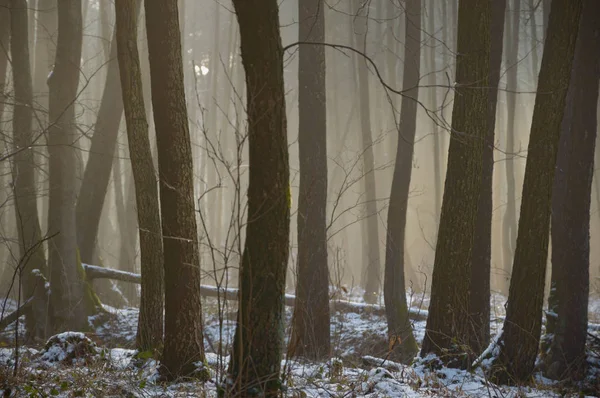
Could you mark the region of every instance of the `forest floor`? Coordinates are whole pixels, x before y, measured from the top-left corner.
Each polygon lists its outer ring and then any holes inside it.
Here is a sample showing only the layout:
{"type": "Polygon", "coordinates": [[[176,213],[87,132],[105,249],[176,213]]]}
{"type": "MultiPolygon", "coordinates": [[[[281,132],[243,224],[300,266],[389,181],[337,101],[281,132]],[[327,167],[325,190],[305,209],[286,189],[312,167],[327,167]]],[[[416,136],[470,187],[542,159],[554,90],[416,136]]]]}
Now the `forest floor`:
{"type": "MultiPolygon", "coordinates": [[[[136,308],[117,309],[105,306],[107,313],[90,320],[94,327],[94,333],[68,333],[60,335],[42,347],[20,347],[18,351],[18,371],[15,377],[14,324],[0,334],[0,396],[44,397],[49,396],[69,397],[76,396],[105,397],[174,397],[217,396],[217,381],[222,380],[228,361],[227,355],[235,326],[235,303],[222,302],[220,308],[216,299],[203,299],[205,344],[211,379],[205,383],[188,380],[163,385],[157,381],[157,361],[139,354],[132,349],[135,339],[138,312],[136,308]]],[[[446,368],[431,370],[429,364],[431,357],[416,361],[410,365],[403,365],[384,359],[388,352],[386,317],[369,313],[334,312],[331,324],[333,359],[324,363],[317,363],[282,360],[286,396],[292,397],[513,397],[546,397],[585,396],[597,388],[595,397],[600,393],[600,347],[591,344],[588,357],[590,365],[588,376],[583,384],[585,393],[572,386],[568,388],[537,374],[533,384],[519,387],[497,386],[488,382],[480,368],[472,372],[446,368]]],[[[502,325],[505,299],[495,294],[492,298],[491,335],[497,335],[502,325]]],[[[590,333],[600,335],[600,297],[590,301],[590,333]]],[[[426,321],[416,321],[413,325],[417,342],[422,342],[426,321]]],[[[427,297],[412,298],[413,308],[427,308],[427,297]]],[[[344,298],[360,301],[360,292],[353,291],[344,298]]],[[[286,310],[288,325],[293,311],[287,306],[286,310]]],[[[15,303],[7,302],[7,313],[15,303]]]]}

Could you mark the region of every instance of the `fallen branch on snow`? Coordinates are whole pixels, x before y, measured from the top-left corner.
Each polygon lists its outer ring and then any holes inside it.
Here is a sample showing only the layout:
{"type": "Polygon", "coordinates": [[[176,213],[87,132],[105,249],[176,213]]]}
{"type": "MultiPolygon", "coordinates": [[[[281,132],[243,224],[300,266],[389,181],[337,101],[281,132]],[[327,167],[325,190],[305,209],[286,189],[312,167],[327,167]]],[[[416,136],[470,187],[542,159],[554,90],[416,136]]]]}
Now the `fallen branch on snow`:
{"type": "MultiPolygon", "coordinates": [[[[117,270],[86,264],[82,264],[88,280],[99,279],[114,279],[137,284],[141,284],[141,275],[134,273],[117,270]]],[[[377,315],[385,315],[385,307],[380,305],[359,303],[346,300],[331,300],[330,305],[331,311],[351,312],[360,313],[365,312],[377,315]]],[[[228,288],[221,288],[205,285],[200,285],[200,294],[205,297],[216,297],[220,296],[228,300],[236,301],[238,298],[238,289],[228,288]]],[[[426,310],[422,310],[415,308],[409,308],[409,315],[412,320],[426,320],[428,314],[426,310]]],[[[295,295],[285,294],[285,306],[294,306],[295,302],[295,295]]]]}

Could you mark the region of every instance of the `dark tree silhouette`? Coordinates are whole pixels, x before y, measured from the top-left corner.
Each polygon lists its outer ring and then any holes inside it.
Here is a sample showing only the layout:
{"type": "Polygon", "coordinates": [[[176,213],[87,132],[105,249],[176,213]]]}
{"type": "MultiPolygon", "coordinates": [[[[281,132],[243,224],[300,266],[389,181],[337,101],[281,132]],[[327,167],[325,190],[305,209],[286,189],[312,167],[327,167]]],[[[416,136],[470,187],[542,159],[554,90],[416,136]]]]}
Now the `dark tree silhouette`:
{"type": "Polygon", "coordinates": [[[550,32],[544,45],[544,50],[538,82],[538,92],[535,100],[524,180],[516,250],[512,271],[506,317],[499,342],[500,350],[491,372],[493,379],[499,382],[514,382],[527,380],[532,374],[539,346],[546,265],[547,261],[552,191],[561,125],[565,107],[565,100],[569,84],[583,0],[553,0],[548,28],[550,32]]]}
{"type": "Polygon", "coordinates": [[[85,287],[81,277],[83,273],[80,263],[77,246],[75,204],[77,195],[76,188],[76,150],[73,144],[77,140],[74,103],[78,93],[82,40],[82,21],[81,0],[61,0],[58,4],[58,33],[56,55],[53,71],[48,79],[49,91],[49,116],[50,126],[48,134],[49,169],[49,185],[48,235],[54,237],[48,242],[51,297],[51,304],[53,311],[53,327],[55,331],[64,330],[81,330],[88,327],[86,315],[92,311],[90,297],[84,295],[85,287]]]}
{"type": "Polygon", "coordinates": [[[229,367],[229,378],[234,385],[232,394],[238,393],[244,396],[259,392],[267,396],[277,396],[280,389],[280,363],[282,356],[284,325],[284,291],[289,248],[290,203],[289,166],[283,71],[283,52],[279,28],[279,13],[277,0],[233,0],[240,29],[242,60],[246,76],[249,153],[249,171],[248,204],[246,236],[240,273],[239,305],[236,329],[229,367]]]}
{"type": "Polygon", "coordinates": [[[553,379],[565,379],[580,380],[585,377],[587,364],[585,349],[587,334],[590,252],[590,208],[597,126],[598,89],[600,70],[600,19],[600,3],[588,0],[584,4],[576,47],[561,137],[566,136],[566,145],[560,147],[558,156],[564,159],[565,167],[556,170],[557,175],[563,174],[562,204],[557,206],[553,202],[552,225],[552,269],[557,301],[556,312],[558,316],[549,354],[546,358],[546,374],[553,379]]]}
{"type": "Polygon", "coordinates": [[[139,230],[141,262],[141,290],[140,307],[136,343],[137,350],[142,351],[161,348],[163,340],[163,250],[157,180],[152,158],[143,92],[140,62],[137,43],[137,23],[141,0],[116,0],[115,6],[116,14],[116,34],[121,85],[134,183],[139,230]]]}
{"type": "Polygon", "coordinates": [[[145,0],[146,25],[151,79],[152,99],[157,138],[161,213],[164,255],[165,315],[164,349],[161,363],[163,376],[167,379],[190,375],[196,371],[196,362],[205,360],[203,343],[202,312],[199,287],[200,283],[200,270],[194,202],[192,157],[187,112],[183,82],[183,71],[177,3],[172,1],[163,2],[145,0]]]}
{"type": "Polygon", "coordinates": [[[470,334],[470,354],[477,355],[489,345],[490,335],[490,287],[491,253],[492,220],[493,202],[492,198],[495,130],[498,89],[501,67],[506,0],[493,0],[492,5],[491,36],[490,67],[489,82],[488,132],[483,151],[483,169],[481,187],[472,255],[469,312],[470,317],[469,326],[473,328],[470,334]]]}
{"type": "MultiPolygon", "coordinates": [[[[15,203],[16,226],[18,232],[21,262],[19,272],[23,289],[23,297],[28,298],[33,296],[36,288],[43,289],[45,286],[36,286],[39,279],[32,275],[31,271],[37,269],[46,274],[46,259],[43,246],[37,206],[37,195],[34,175],[36,167],[34,161],[33,135],[32,124],[34,119],[32,78],[30,65],[28,19],[28,9],[26,0],[10,0],[11,49],[14,90],[13,138],[15,154],[12,171],[15,203]],[[18,149],[30,148],[26,150],[18,149]]],[[[28,313],[26,321],[27,334],[32,338],[45,338],[45,317],[41,316],[40,322],[36,322],[36,315],[39,311],[28,313]]],[[[41,306],[41,315],[45,312],[44,303],[35,303],[41,306]]]]}
{"type": "MultiPolygon", "coordinates": [[[[486,0],[467,1],[460,0],[458,16],[456,90],[453,107],[451,136],[445,185],[432,280],[431,299],[425,335],[421,352],[423,356],[433,352],[441,356],[448,350],[448,355],[442,360],[453,363],[461,351],[460,344],[469,344],[469,293],[471,274],[472,253],[483,171],[483,154],[489,131],[489,95],[491,2],[486,0]]],[[[456,365],[466,365],[461,359],[456,365]]]]}
{"type": "MultiPolygon", "coordinates": [[[[292,342],[290,346],[294,351],[292,355],[305,356],[313,359],[329,357],[330,350],[329,274],[327,256],[326,210],[327,204],[327,157],[325,47],[320,45],[300,45],[299,52],[298,84],[299,88],[299,139],[300,179],[297,222],[298,236],[298,272],[292,342]]],[[[299,37],[301,41],[324,42],[325,27],[324,6],[323,0],[299,0],[299,37]]]]}
{"type": "Polygon", "coordinates": [[[391,189],[388,212],[386,242],[384,293],[389,338],[401,343],[396,345],[393,355],[403,362],[410,362],[418,351],[417,345],[408,316],[408,306],[406,300],[405,277],[405,237],[410,186],[413,162],[414,143],[416,131],[417,103],[421,53],[421,0],[407,0],[405,11],[405,48],[403,82],[403,87],[407,94],[402,98],[400,120],[397,129],[398,135],[396,157],[391,189]]]}

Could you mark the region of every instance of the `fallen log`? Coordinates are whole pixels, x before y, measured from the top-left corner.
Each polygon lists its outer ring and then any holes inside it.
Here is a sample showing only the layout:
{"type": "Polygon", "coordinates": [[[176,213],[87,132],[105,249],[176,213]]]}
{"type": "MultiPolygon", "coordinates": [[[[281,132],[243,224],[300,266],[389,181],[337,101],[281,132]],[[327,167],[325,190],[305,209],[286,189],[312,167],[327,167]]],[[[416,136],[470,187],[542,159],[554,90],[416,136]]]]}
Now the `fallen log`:
{"type": "Polygon", "coordinates": [[[2,331],[8,326],[17,320],[20,316],[25,315],[31,310],[34,301],[34,297],[30,297],[16,310],[0,320],[0,331],[2,331]]]}
{"type": "MultiPolygon", "coordinates": [[[[134,273],[117,270],[86,264],[82,264],[88,280],[99,279],[114,279],[127,282],[141,284],[141,275],[134,273]]],[[[346,300],[337,300],[335,299],[330,302],[331,311],[362,313],[370,313],[381,316],[385,316],[385,307],[380,305],[354,302],[346,300]]],[[[238,298],[238,289],[230,288],[219,288],[207,285],[201,285],[200,290],[201,296],[208,297],[220,297],[229,300],[236,301],[238,298]]],[[[412,320],[422,321],[427,319],[428,311],[415,308],[409,308],[409,315],[412,320]]],[[[294,306],[295,302],[295,295],[285,294],[285,306],[294,306]]]]}

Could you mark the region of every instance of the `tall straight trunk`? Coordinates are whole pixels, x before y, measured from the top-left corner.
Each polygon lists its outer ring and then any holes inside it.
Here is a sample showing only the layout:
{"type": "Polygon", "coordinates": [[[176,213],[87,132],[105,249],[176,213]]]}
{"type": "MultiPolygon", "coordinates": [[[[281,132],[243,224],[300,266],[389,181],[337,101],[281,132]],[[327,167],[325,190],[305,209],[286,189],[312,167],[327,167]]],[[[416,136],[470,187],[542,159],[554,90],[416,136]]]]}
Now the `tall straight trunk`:
{"type": "Polygon", "coordinates": [[[116,32],[113,32],[110,48],[107,73],[101,101],[92,137],[88,160],[86,166],[77,203],[77,227],[78,241],[82,262],[93,262],[100,220],[109,182],[121,119],[123,114],[123,102],[120,83],[117,55],[116,32]]]}
{"type": "Polygon", "coordinates": [[[400,119],[398,129],[397,149],[388,210],[386,242],[384,294],[388,332],[391,341],[400,341],[395,350],[393,355],[403,362],[410,362],[418,351],[417,345],[408,316],[408,306],[406,300],[405,277],[405,251],[406,227],[416,128],[417,104],[419,91],[418,86],[420,70],[421,52],[421,0],[407,0],[405,8],[405,40],[403,85],[406,95],[402,97],[400,119]]]}
{"type": "MultiPolygon", "coordinates": [[[[6,82],[8,62],[10,35],[10,17],[9,0],[0,0],[0,135],[5,135],[3,121],[4,108],[6,101],[6,82]]],[[[11,271],[7,261],[4,261],[0,281],[0,291],[5,292],[8,287],[10,278],[4,278],[11,271]]],[[[9,173],[7,169],[8,162],[0,162],[0,187],[8,187],[9,173]]],[[[9,244],[4,244],[0,246],[0,261],[3,261],[9,250],[9,244]]],[[[8,228],[9,220],[4,221],[4,217],[8,217],[13,220],[12,214],[0,215],[0,224],[7,230],[12,230],[8,228]]],[[[8,189],[0,189],[0,203],[4,203],[8,198],[10,194],[8,189]]],[[[7,143],[0,139],[0,149],[4,154],[8,148],[7,143]]]]}
{"type": "MultiPolygon", "coordinates": [[[[15,152],[26,147],[31,149],[18,151],[14,158],[12,174],[13,180],[16,222],[19,239],[20,257],[18,270],[24,298],[33,297],[36,289],[44,289],[44,286],[36,286],[38,279],[31,272],[36,269],[47,275],[46,260],[39,221],[34,173],[35,173],[34,154],[32,147],[33,135],[32,125],[33,119],[33,91],[29,52],[28,9],[26,0],[10,0],[11,22],[11,43],[12,67],[14,87],[13,139],[15,152]]],[[[38,322],[35,318],[37,310],[28,314],[26,321],[27,334],[32,338],[45,338],[45,321],[38,322]]],[[[43,307],[44,303],[36,303],[43,307]]]]}
{"type": "MultiPolygon", "coordinates": [[[[56,0],[37,0],[36,21],[35,56],[33,83],[33,88],[35,95],[35,101],[38,107],[44,109],[48,109],[48,88],[46,82],[53,65],[56,49],[57,19],[56,0]]],[[[38,112],[35,118],[40,118],[43,124],[48,120],[45,112],[38,112]]]]}
{"type": "Polygon", "coordinates": [[[564,236],[566,228],[560,224],[564,221],[562,215],[565,205],[567,186],[567,178],[569,178],[569,171],[572,141],[571,134],[571,128],[574,108],[573,104],[574,100],[574,92],[575,88],[574,84],[570,84],[567,92],[565,112],[562,119],[561,127],[552,193],[551,205],[552,211],[550,225],[550,235],[551,264],[550,287],[548,298],[548,310],[546,314],[546,320],[545,335],[548,337],[544,340],[542,348],[545,349],[549,347],[545,343],[551,343],[556,331],[558,304],[558,296],[557,285],[561,282],[562,274],[560,268],[564,262],[565,249],[561,250],[561,242],[568,237],[564,236]]]}
{"type": "MultiPolygon", "coordinates": [[[[298,236],[298,274],[294,315],[293,334],[291,342],[294,355],[303,356],[313,359],[327,358],[330,354],[329,274],[327,258],[327,138],[326,107],[326,79],[325,48],[321,45],[300,45],[299,50],[298,83],[299,87],[299,155],[300,177],[297,224],[298,236]]],[[[325,28],[324,3],[320,0],[300,0],[298,4],[299,16],[299,40],[320,43],[325,41],[325,28]]]]}
{"type": "Polygon", "coordinates": [[[184,86],[180,35],[177,4],[173,2],[157,2],[153,0],[145,0],[145,6],[152,93],[158,152],[161,213],[164,254],[165,307],[165,324],[164,347],[162,361],[164,378],[171,379],[192,374],[197,369],[193,362],[204,361],[202,314],[199,286],[201,277],[194,201],[192,157],[184,86]]]}
{"type": "Polygon", "coordinates": [[[6,84],[8,62],[10,46],[10,34],[11,26],[10,21],[11,17],[9,0],[0,0],[0,123],[1,121],[6,100],[5,97],[5,92],[7,91],[6,84]]]}
{"type": "MultiPolygon", "coordinates": [[[[219,99],[219,88],[221,64],[220,53],[221,8],[221,4],[214,2],[215,10],[213,36],[213,46],[210,59],[210,67],[209,71],[211,84],[209,101],[210,101],[208,108],[211,112],[208,114],[209,124],[206,139],[211,140],[210,144],[206,145],[207,149],[203,155],[209,158],[219,157],[219,153],[210,153],[211,144],[215,148],[219,148],[220,133],[219,129],[220,127],[219,120],[221,115],[221,111],[219,99]]],[[[209,160],[207,163],[208,167],[204,167],[203,171],[206,175],[207,189],[212,189],[220,184],[217,168],[218,161],[213,162],[209,160]]],[[[213,233],[216,241],[221,242],[221,233],[220,218],[217,211],[208,211],[209,217],[209,233],[213,233]]],[[[218,200],[223,189],[216,189],[214,195],[214,201],[218,200]]],[[[207,210],[209,209],[209,204],[205,203],[207,210]]]]}
{"type": "Polygon", "coordinates": [[[590,211],[597,126],[598,87],[600,71],[600,24],[597,17],[600,13],[599,2],[587,0],[584,2],[570,84],[571,102],[566,105],[572,108],[570,117],[569,134],[570,143],[563,206],[552,213],[552,217],[560,219],[552,223],[553,228],[552,233],[559,229],[560,242],[553,242],[553,272],[558,271],[556,290],[558,301],[557,311],[558,321],[549,354],[546,358],[546,374],[553,379],[581,380],[585,377],[587,365],[585,348],[587,335],[589,287],[590,243],[590,211]],[[558,264],[554,267],[555,253],[558,264]]]}
{"type": "MultiPolygon", "coordinates": [[[[438,107],[437,90],[437,71],[436,52],[437,42],[434,37],[435,31],[435,15],[434,8],[435,0],[429,0],[427,4],[427,34],[431,36],[427,53],[428,79],[428,85],[431,86],[428,91],[429,97],[429,107],[432,112],[437,112],[438,107]]],[[[433,147],[434,183],[434,210],[436,226],[439,222],[439,218],[441,209],[442,191],[442,165],[442,153],[440,135],[441,134],[438,130],[438,122],[434,118],[432,121],[433,147]]]]}
{"type": "MultiPolygon", "coordinates": [[[[358,82],[360,102],[360,125],[363,162],[363,175],[365,198],[365,217],[363,221],[363,272],[364,299],[368,303],[376,303],[379,297],[381,284],[381,269],[379,247],[378,219],[376,197],[375,166],[371,126],[370,103],[368,72],[366,60],[361,57],[358,63],[358,82]]],[[[355,23],[355,39],[358,47],[366,53],[366,40],[368,29],[367,5],[358,0],[353,0],[353,10],[356,14],[355,23]]]]}
{"type": "Polygon", "coordinates": [[[549,17],[552,1],[553,0],[542,0],[543,14],[543,20],[544,38],[544,42],[546,41],[547,37],[547,33],[549,22],[549,17]]]}
{"type": "MultiPolygon", "coordinates": [[[[124,175],[126,173],[122,169],[122,162],[120,158],[120,154],[117,147],[116,156],[113,161],[113,181],[115,197],[115,206],[118,223],[119,235],[120,235],[118,263],[119,269],[129,272],[135,272],[135,259],[136,241],[134,235],[137,227],[135,211],[132,205],[134,198],[134,185],[130,182],[131,177],[124,175]]],[[[135,285],[130,283],[120,283],[121,289],[130,306],[135,306],[137,299],[137,289],[135,285]]]]}
{"type": "Polygon", "coordinates": [[[498,89],[502,59],[504,25],[506,12],[506,0],[495,0],[492,4],[491,37],[489,87],[489,104],[487,112],[488,120],[488,131],[483,150],[483,169],[481,187],[473,247],[471,267],[470,297],[469,308],[470,322],[469,326],[473,328],[470,334],[470,355],[478,356],[488,345],[490,338],[490,286],[493,196],[493,171],[495,132],[498,89]]]}
{"type": "MultiPolygon", "coordinates": [[[[47,80],[53,67],[56,51],[56,44],[58,24],[56,0],[37,0],[35,53],[35,59],[33,80],[34,100],[35,105],[38,109],[49,110],[49,89],[47,84],[47,80]]],[[[47,231],[48,210],[49,202],[46,198],[42,198],[41,203],[41,217],[40,222],[42,231],[47,231]]],[[[49,124],[48,113],[44,111],[35,113],[35,119],[39,124],[40,129],[46,129],[49,124]]],[[[41,158],[46,158],[47,148],[42,147],[38,147],[39,158],[37,160],[38,167],[43,167],[47,172],[48,164],[41,158]]],[[[39,188],[41,192],[47,192],[49,188],[49,181],[47,177],[40,180],[39,188]]]]}
{"type": "Polygon", "coordinates": [[[517,124],[515,119],[516,115],[516,104],[517,96],[515,92],[518,87],[518,79],[517,81],[518,67],[519,32],[520,12],[520,6],[521,0],[513,0],[508,21],[509,23],[509,33],[507,43],[506,57],[507,79],[507,89],[510,90],[506,93],[507,109],[507,117],[505,150],[507,154],[505,161],[506,185],[506,209],[502,225],[503,237],[503,254],[504,268],[508,273],[514,253],[517,234],[516,186],[514,161],[515,141],[516,132],[515,128],[517,124]]]}
{"type": "Polygon", "coordinates": [[[537,75],[539,67],[538,46],[538,29],[537,24],[535,0],[528,0],[528,4],[530,11],[529,22],[530,26],[531,38],[531,69],[532,81],[537,81],[537,75]]]}
{"type": "Polygon", "coordinates": [[[489,95],[491,2],[484,0],[460,0],[458,15],[458,32],[456,66],[456,93],[453,106],[451,138],[448,157],[448,163],[432,280],[430,306],[421,354],[435,353],[439,355],[448,351],[443,360],[454,365],[467,365],[461,361],[461,345],[470,343],[470,334],[468,310],[471,273],[472,253],[483,171],[483,155],[485,143],[489,132],[489,95]]]}
{"type": "Polygon", "coordinates": [[[540,340],[542,310],[548,249],[552,191],[562,118],[564,113],[566,95],[569,84],[583,0],[553,0],[549,24],[550,34],[545,42],[532,121],[525,174],[517,243],[511,278],[506,318],[499,343],[500,351],[492,369],[492,377],[501,382],[529,380],[533,371],[540,340]]]}
{"type": "Polygon", "coordinates": [[[278,396],[281,384],[280,369],[283,348],[284,326],[284,294],[289,248],[290,208],[289,156],[288,151],[283,70],[283,52],[279,27],[279,13],[277,0],[233,0],[240,28],[242,62],[246,75],[249,153],[249,175],[246,238],[243,253],[240,274],[240,297],[236,329],[229,367],[229,379],[233,384],[233,393],[240,393],[243,397],[255,392],[268,397],[278,396]]]}
{"type": "Polygon", "coordinates": [[[130,155],[134,181],[140,245],[142,283],[141,284],[140,309],[136,339],[136,348],[141,351],[161,348],[163,339],[163,249],[157,180],[151,152],[143,90],[142,85],[141,69],[137,43],[137,8],[141,0],[116,0],[116,31],[119,68],[130,155]]]}
{"type": "Polygon", "coordinates": [[[51,304],[53,311],[53,330],[81,330],[87,326],[83,281],[80,276],[78,261],[75,208],[76,198],[75,183],[76,155],[72,143],[77,140],[74,103],[76,99],[79,80],[82,43],[82,27],[81,0],[61,0],[58,5],[58,32],[56,56],[52,73],[48,80],[49,90],[49,120],[51,124],[48,135],[50,174],[48,225],[48,235],[53,237],[48,243],[49,251],[50,285],[51,291],[51,304]]]}

